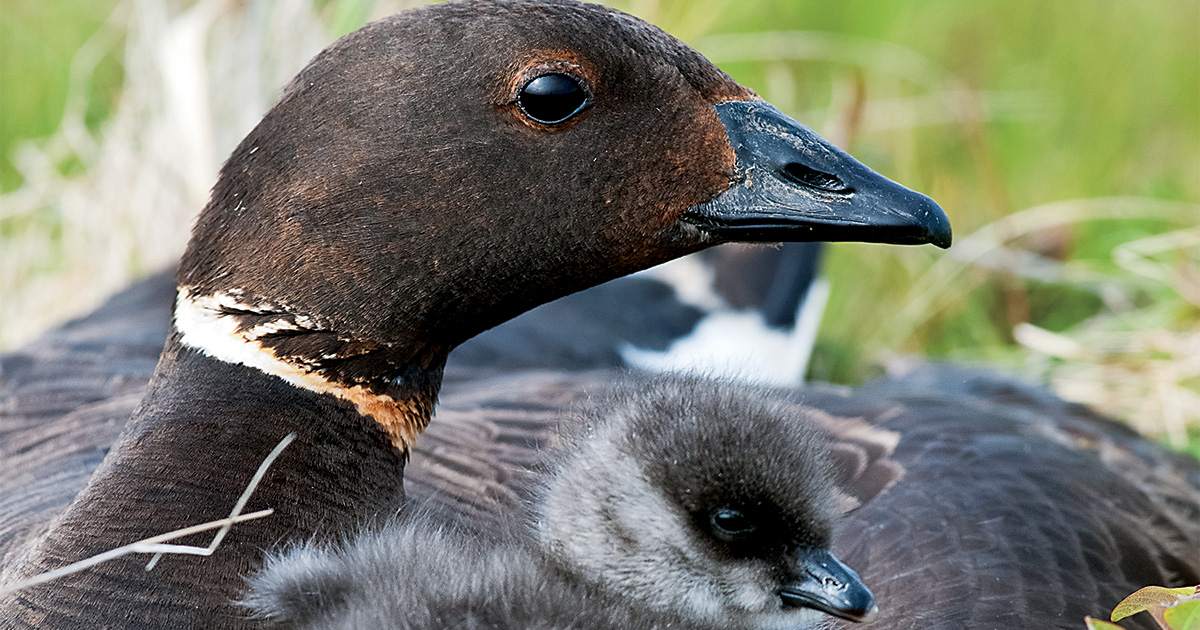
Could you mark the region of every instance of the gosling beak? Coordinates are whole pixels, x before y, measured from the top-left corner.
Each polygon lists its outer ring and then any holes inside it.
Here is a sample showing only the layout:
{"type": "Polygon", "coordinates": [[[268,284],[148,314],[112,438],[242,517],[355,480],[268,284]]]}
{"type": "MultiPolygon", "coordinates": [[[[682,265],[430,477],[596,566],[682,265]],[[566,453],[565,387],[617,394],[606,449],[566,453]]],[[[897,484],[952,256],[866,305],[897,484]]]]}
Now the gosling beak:
{"type": "Polygon", "coordinates": [[[900,244],[933,244],[945,249],[951,245],[952,235],[948,217],[934,200],[885,178],[765,101],[728,101],[714,105],[736,155],[737,183],[714,199],[689,209],[683,218],[723,241],[855,241],[900,244]]]}
{"type": "Polygon", "coordinates": [[[795,581],[782,586],[779,592],[784,608],[795,607],[806,607],[818,610],[842,619],[859,622],[869,620],[878,610],[873,595],[855,571],[843,563],[827,550],[803,550],[796,558],[795,575],[800,576],[795,581]]]}

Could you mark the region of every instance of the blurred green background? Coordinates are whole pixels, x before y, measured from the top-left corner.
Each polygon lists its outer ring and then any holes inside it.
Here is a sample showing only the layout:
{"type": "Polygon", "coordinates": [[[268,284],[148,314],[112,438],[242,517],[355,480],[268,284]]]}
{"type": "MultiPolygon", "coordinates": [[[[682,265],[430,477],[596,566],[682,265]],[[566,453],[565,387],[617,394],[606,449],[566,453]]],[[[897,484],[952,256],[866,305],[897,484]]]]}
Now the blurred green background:
{"type": "MultiPolygon", "coordinates": [[[[1048,384],[1070,399],[1092,404],[1174,444],[1200,453],[1200,37],[1200,0],[1121,2],[1106,0],[893,0],[832,2],[811,0],[639,1],[610,3],[645,18],[691,44],[739,80],[883,173],[936,198],[951,216],[957,240],[951,251],[847,244],[833,246],[826,262],[832,293],[810,374],[813,379],[853,383],[873,375],[892,357],[917,354],[997,364],[1048,384]]],[[[3,0],[0,6],[0,226],[0,346],[9,347],[93,305],[110,291],[176,257],[218,163],[308,57],[334,37],[406,5],[382,0],[142,2],[131,0],[3,0]]]]}

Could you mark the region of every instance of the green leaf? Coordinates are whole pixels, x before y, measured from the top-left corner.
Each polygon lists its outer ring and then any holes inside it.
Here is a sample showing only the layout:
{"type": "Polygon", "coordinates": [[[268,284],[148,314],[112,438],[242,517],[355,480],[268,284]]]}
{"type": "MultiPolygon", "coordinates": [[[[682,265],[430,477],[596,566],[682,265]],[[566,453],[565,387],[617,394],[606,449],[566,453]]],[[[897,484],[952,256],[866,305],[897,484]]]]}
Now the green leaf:
{"type": "Polygon", "coordinates": [[[1088,630],[1124,630],[1122,627],[1116,624],[1086,616],[1085,621],[1088,630]]]}
{"type": "Polygon", "coordinates": [[[1164,619],[1170,630],[1200,630],[1200,600],[1193,600],[1181,603],[1165,611],[1163,615],[1164,619]]]}
{"type": "Polygon", "coordinates": [[[1143,611],[1149,611],[1157,617],[1165,609],[1175,606],[1185,599],[1196,594],[1197,587],[1187,587],[1171,589],[1158,586],[1149,586],[1140,589],[1127,597],[1114,608],[1111,615],[1111,620],[1116,621],[1143,611]]]}

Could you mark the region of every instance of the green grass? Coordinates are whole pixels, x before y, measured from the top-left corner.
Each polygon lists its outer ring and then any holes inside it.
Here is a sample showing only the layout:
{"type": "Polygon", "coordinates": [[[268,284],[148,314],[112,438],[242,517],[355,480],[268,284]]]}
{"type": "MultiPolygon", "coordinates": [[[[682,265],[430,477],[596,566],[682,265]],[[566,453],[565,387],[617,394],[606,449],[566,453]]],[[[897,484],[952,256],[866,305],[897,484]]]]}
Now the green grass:
{"type": "MultiPolygon", "coordinates": [[[[952,251],[845,244],[833,245],[826,263],[833,290],[812,372],[814,378],[853,383],[873,375],[890,355],[913,354],[992,362],[1043,379],[1064,393],[1109,411],[1200,453],[1200,415],[1186,410],[1184,430],[1169,427],[1173,405],[1200,401],[1200,245],[1187,240],[1200,220],[1200,1],[1117,2],[1106,0],[857,1],[836,3],[823,0],[633,0],[613,3],[663,27],[698,48],[738,79],[804,122],[833,138],[877,170],[938,199],[951,217],[957,240],[952,251]],[[1174,245],[1153,249],[1155,235],[1173,235],[1174,245]],[[1053,339],[1077,344],[1065,356],[1053,339]]],[[[4,0],[0,48],[0,189],[11,190],[20,182],[11,166],[18,141],[52,132],[65,103],[69,64],[77,49],[106,19],[111,1],[47,2],[4,0]]],[[[108,52],[92,75],[74,79],[88,106],[87,124],[99,129],[115,101],[122,78],[120,47],[108,52]]],[[[367,0],[327,0],[317,4],[331,38],[354,28],[387,3],[367,0]]],[[[27,224],[54,223],[49,209],[33,216],[0,218],[0,237],[18,237],[27,224]]]]}
{"type": "Polygon", "coordinates": [[[101,31],[117,3],[113,0],[94,0],[71,2],[46,2],[42,0],[4,0],[0,10],[0,95],[0,191],[12,191],[23,181],[14,163],[16,148],[21,141],[48,136],[57,128],[67,103],[68,87],[72,80],[72,63],[75,62],[75,81],[81,85],[86,122],[94,127],[107,117],[123,81],[120,38],[106,38],[101,31]],[[76,57],[76,53],[90,41],[95,54],[76,57]]]}

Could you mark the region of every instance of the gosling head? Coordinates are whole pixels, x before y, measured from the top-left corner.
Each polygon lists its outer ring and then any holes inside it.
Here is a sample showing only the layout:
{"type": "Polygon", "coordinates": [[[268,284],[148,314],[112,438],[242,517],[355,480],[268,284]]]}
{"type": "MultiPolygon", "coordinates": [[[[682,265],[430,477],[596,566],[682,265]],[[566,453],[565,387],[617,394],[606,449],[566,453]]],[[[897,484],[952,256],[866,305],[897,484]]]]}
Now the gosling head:
{"type": "Polygon", "coordinates": [[[582,418],[566,439],[568,445],[557,458],[535,505],[534,527],[540,544],[557,564],[649,608],[681,614],[698,625],[756,629],[818,627],[832,616],[861,622],[876,611],[873,595],[856,574],[829,551],[837,511],[826,436],[796,404],[772,391],[695,378],[659,378],[641,386],[620,389],[582,418]]]}

